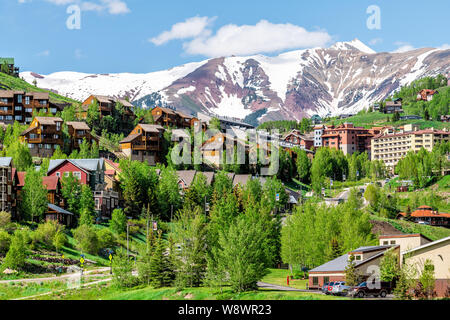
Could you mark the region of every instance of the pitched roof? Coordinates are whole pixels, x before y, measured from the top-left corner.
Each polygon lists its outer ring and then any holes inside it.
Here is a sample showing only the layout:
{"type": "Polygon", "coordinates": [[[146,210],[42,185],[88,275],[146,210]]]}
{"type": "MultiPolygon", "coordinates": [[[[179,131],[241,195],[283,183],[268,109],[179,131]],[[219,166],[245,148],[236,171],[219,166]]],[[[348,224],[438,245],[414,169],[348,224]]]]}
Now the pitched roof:
{"type": "Polygon", "coordinates": [[[185,131],[187,130],[181,129],[173,129],[171,133],[172,135],[172,139],[173,141],[178,139],[181,138],[185,138],[189,139],[190,137],[190,135],[185,131]]]}
{"type": "Polygon", "coordinates": [[[115,168],[116,171],[121,171],[119,167],[119,163],[113,162],[113,161],[109,159],[105,159],[105,162],[114,168],[115,168]]]}
{"type": "Polygon", "coordinates": [[[104,159],[100,158],[98,159],[62,159],[50,160],[48,171],[48,173],[49,173],[58,167],[65,162],[69,162],[81,169],[88,172],[95,171],[100,167],[101,169],[104,168],[104,159]]]}
{"type": "Polygon", "coordinates": [[[206,181],[208,185],[211,185],[213,181],[215,173],[211,171],[212,172],[199,172],[196,174],[201,174],[205,176],[206,177],[206,181]]]}
{"type": "Polygon", "coordinates": [[[119,144],[128,143],[133,141],[137,138],[141,136],[143,134],[131,134],[129,135],[125,138],[119,142],[119,144]]]}
{"type": "Polygon", "coordinates": [[[247,183],[251,178],[252,177],[251,174],[236,174],[234,177],[233,182],[233,186],[239,185],[244,186],[247,184],[247,183]]]}
{"type": "MultiPolygon", "coordinates": [[[[310,270],[309,272],[332,272],[330,271],[339,272],[345,272],[345,268],[346,268],[349,262],[349,254],[345,254],[341,256],[322,265],[310,270]]],[[[387,249],[397,246],[375,246],[386,250],[384,250],[364,260],[360,261],[354,261],[356,267],[357,267],[380,256],[384,254],[387,249]]],[[[360,252],[365,249],[369,249],[371,247],[361,247],[351,252],[360,252]]]]}
{"type": "Polygon", "coordinates": [[[407,258],[408,256],[408,254],[412,252],[431,247],[441,243],[449,241],[449,245],[450,243],[450,236],[445,238],[444,238],[431,242],[428,243],[418,247],[402,252],[402,255],[406,255],[407,258]]]}
{"type": "Polygon", "coordinates": [[[18,171],[17,173],[19,182],[17,186],[19,187],[23,187],[25,183],[25,178],[26,172],[24,171],[18,171]]]}
{"type": "Polygon", "coordinates": [[[0,167],[9,167],[11,165],[12,157],[0,157],[0,167]]]}
{"type": "Polygon", "coordinates": [[[380,234],[379,239],[384,239],[389,238],[387,239],[394,238],[402,238],[417,237],[421,237],[429,241],[433,241],[432,240],[425,236],[419,233],[415,233],[417,234],[401,234],[385,235],[381,235],[380,234]]]}
{"type": "Polygon", "coordinates": [[[195,170],[177,170],[176,172],[178,176],[179,180],[181,180],[189,187],[192,183],[194,179],[196,172],[195,170]]]}
{"type": "Polygon", "coordinates": [[[74,129],[79,130],[90,130],[90,129],[86,122],[78,121],[69,121],[65,123],[69,126],[72,126],[74,129]]]}
{"type": "Polygon", "coordinates": [[[61,213],[67,215],[72,215],[74,214],[61,208],[53,204],[49,203],[48,204],[48,208],[59,213],[61,213]]]}
{"type": "Polygon", "coordinates": [[[61,118],[57,117],[35,117],[35,118],[40,124],[49,125],[53,125],[57,123],[55,122],[63,122],[63,120],[61,118]]]}
{"type": "Polygon", "coordinates": [[[56,190],[59,181],[59,177],[55,176],[47,176],[43,177],[43,185],[45,185],[49,191],[52,190],[56,190]]]}
{"type": "Polygon", "coordinates": [[[164,129],[161,125],[153,124],[139,124],[139,126],[144,130],[142,131],[148,132],[159,133],[160,130],[164,130],[164,129]]]}

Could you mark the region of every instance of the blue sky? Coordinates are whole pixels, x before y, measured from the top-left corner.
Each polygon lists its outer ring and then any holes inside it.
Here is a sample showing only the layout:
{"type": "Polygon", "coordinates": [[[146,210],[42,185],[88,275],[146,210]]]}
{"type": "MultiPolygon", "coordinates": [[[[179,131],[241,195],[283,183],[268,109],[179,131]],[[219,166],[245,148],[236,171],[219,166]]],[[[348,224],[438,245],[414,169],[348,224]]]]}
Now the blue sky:
{"type": "Polygon", "coordinates": [[[222,55],[259,53],[274,55],[280,52],[318,46],[328,46],[337,41],[348,41],[357,38],[378,52],[410,49],[424,47],[449,47],[450,42],[448,16],[450,0],[421,1],[417,0],[344,0],[315,0],[311,1],[295,0],[260,1],[246,0],[209,1],[203,0],[175,1],[123,0],[1,0],[0,5],[0,29],[2,33],[0,56],[13,56],[21,70],[46,74],[59,71],[75,71],[91,73],[110,73],[125,72],[144,73],[165,69],[185,63],[222,55]],[[70,30],[65,26],[69,15],[66,11],[69,6],[75,4],[81,8],[81,29],[70,30]],[[381,29],[368,29],[366,22],[370,15],[365,12],[370,5],[379,6],[381,15],[381,29]]]}

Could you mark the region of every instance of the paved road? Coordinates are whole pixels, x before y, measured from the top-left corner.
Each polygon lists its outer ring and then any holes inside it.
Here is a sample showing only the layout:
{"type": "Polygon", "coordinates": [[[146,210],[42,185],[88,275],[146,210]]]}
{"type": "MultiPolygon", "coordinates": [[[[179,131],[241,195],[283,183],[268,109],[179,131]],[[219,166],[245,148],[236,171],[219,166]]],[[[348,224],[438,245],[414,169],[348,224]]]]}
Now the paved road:
{"type": "Polygon", "coordinates": [[[311,290],[299,289],[286,286],[283,286],[271,284],[263,282],[258,282],[257,284],[259,288],[263,289],[267,289],[283,291],[292,291],[303,292],[316,293],[320,293],[320,291],[311,290]]]}

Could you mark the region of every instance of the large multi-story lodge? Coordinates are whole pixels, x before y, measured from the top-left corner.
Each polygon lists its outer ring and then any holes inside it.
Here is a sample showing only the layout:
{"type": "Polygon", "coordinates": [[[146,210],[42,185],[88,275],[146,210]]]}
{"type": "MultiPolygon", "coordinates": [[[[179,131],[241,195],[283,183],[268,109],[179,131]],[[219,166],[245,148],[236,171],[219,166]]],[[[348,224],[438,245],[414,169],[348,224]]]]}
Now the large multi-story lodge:
{"type": "Polygon", "coordinates": [[[7,90],[0,90],[0,121],[9,124],[15,121],[26,124],[32,123],[33,117],[33,113],[37,113],[42,110],[47,114],[49,113],[55,115],[58,111],[62,111],[65,105],[61,103],[57,103],[50,101],[48,92],[30,92],[7,90]]]}

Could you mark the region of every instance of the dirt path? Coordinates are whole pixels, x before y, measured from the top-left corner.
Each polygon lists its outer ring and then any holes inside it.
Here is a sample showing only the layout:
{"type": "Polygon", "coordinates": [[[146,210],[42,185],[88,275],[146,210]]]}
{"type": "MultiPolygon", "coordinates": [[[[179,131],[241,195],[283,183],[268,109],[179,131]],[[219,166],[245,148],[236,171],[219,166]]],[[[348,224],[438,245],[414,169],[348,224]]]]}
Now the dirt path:
{"type": "MultiPolygon", "coordinates": [[[[2,280],[1,279],[0,284],[19,283],[30,283],[34,282],[51,281],[58,281],[62,279],[66,279],[71,277],[75,274],[64,274],[66,275],[52,277],[40,278],[28,278],[24,279],[6,280],[2,280]]],[[[99,268],[91,270],[85,271],[83,276],[101,276],[104,274],[101,274],[110,270],[109,266],[103,268],[99,268]]]]}

